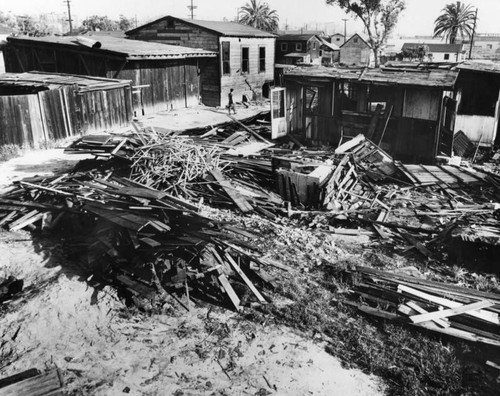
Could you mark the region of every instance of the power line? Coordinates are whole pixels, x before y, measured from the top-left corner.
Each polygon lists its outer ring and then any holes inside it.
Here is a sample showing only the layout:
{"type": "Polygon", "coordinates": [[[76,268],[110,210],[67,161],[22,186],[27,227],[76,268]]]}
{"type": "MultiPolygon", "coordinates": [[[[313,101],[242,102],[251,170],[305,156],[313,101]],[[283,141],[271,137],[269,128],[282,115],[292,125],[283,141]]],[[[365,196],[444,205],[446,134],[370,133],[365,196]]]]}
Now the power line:
{"type": "Polygon", "coordinates": [[[71,0],[64,0],[63,3],[67,4],[68,13],[68,17],[67,21],[69,22],[69,30],[70,36],[72,33],[72,21],[73,21],[71,17],[71,10],[70,6],[71,0]]]}

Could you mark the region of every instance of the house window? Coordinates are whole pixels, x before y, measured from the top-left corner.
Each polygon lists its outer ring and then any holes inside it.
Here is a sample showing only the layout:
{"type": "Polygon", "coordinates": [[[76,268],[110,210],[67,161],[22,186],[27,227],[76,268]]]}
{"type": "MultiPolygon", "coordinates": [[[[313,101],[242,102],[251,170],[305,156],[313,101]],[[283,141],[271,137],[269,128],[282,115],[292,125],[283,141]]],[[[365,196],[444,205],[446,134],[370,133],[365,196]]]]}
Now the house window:
{"type": "Polygon", "coordinates": [[[321,49],[319,52],[319,53],[320,58],[323,54],[323,52],[321,49]]]}
{"type": "Polygon", "coordinates": [[[313,42],[313,49],[316,50],[316,42],[313,42]]]}
{"type": "Polygon", "coordinates": [[[296,43],[296,51],[302,51],[302,43],[296,43]]]}
{"type": "Polygon", "coordinates": [[[222,73],[225,75],[230,74],[230,42],[224,42],[226,41],[222,42],[222,73]]]}
{"type": "Polygon", "coordinates": [[[241,72],[244,73],[248,73],[249,71],[249,47],[242,47],[241,60],[241,72]]]}
{"type": "Polygon", "coordinates": [[[358,38],[354,38],[353,41],[354,43],[358,43],[358,38]]]}
{"type": "Polygon", "coordinates": [[[259,72],[265,72],[266,68],[266,47],[259,47],[259,72]]]}
{"type": "Polygon", "coordinates": [[[288,44],[286,43],[281,43],[281,51],[287,51],[288,49],[288,44]]]}
{"type": "Polygon", "coordinates": [[[493,47],[493,45],[491,44],[487,44],[487,49],[492,49],[493,47]]]}
{"type": "Polygon", "coordinates": [[[444,60],[449,60],[450,58],[450,54],[444,54],[444,60]]]}

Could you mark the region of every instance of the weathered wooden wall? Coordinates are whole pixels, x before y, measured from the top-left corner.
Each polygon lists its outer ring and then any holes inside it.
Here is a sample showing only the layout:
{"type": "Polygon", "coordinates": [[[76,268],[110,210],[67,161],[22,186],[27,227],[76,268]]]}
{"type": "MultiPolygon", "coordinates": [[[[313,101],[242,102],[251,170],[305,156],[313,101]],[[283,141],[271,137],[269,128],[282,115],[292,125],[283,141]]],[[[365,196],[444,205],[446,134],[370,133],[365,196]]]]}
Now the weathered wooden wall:
{"type": "Polygon", "coordinates": [[[481,142],[481,144],[487,145],[491,145],[494,143],[496,136],[496,118],[494,117],[475,115],[469,115],[457,114],[455,124],[455,132],[463,131],[469,139],[475,143],[481,142]]]}
{"type": "Polygon", "coordinates": [[[229,89],[234,88],[233,96],[235,101],[241,101],[244,94],[250,101],[255,95],[257,99],[262,97],[262,89],[264,84],[274,80],[274,58],[275,50],[274,46],[275,42],[275,38],[243,38],[221,37],[220,42],[230,42],[230,74],[223,74],[221,77],[221,87],[220,100],[222,104],[227,104],[229,89]],[[242,72],[242,50],[245,46],[249,49],[249,73],[242,72]],[[259,48],[263,46],[266,50],[265,71],[259,73],[259,48]]]}
{"type": "Polygon", "coordinates": [[[132,117],[130,89],[126,88],[77,92],[77,86],[67,86],[57,89],[40,91],[36,94],[0,96],[0,145],[10,144],[38,146],[45,141],[61,139],[80,134],[98,132],[128,125],[132,117]]]}
{"type": "MultiPolygon", "coordinates": [[[[156,113],[156,112],[195,106],[199,104],[200,88],[200,79],[198,75],[198,65],[196,60],[185,60],[185,61],[143,62],[135,62],[128,67],[124,68],[119,74],[120,78],[131,80],[134,86],[139,86],[148,85],[140,90],[142,94],[142,104],[138,93],[133,94],[134,105],[134,109],[141,111],[143,106],[146,114],[156,113]]],[[[114,73],[112,70],[108,76],[114,73]]]]}
{"type": "MultiPolygon", "coordinates": [[[[163,19],[154,24],[148,25],[128,37],[138,40],[151,41],[174,45],[178,45],[193,48],[201,48],[205,50],[219,52],[219,41],[217,35],[195,26],[190,25],[175,19],[163,19]]],[[[201,63],[200,86],[201,99],[203,103],[209,106],[217,106],[221,105],[220,98],[220,57],[205,60],[201,63]]]]}

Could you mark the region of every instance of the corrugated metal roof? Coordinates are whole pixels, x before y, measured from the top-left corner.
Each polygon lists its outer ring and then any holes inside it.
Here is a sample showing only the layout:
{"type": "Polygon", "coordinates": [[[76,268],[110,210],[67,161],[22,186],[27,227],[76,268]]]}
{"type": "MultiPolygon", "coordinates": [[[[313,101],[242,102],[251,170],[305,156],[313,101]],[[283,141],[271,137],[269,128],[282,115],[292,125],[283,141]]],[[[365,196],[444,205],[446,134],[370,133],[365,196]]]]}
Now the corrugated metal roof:
{"type": "Polygon", "coordinates": [[[52,88],[61,86],[76,85],[80,88],[89,89],[98,89],[130,85],[132,81],[98,77],[84,76],[59,73],[51,73],[32,71],[34,72],[20,73],[6,73],[0,74],[0,85],[12,85],[38,87],[50,87],[52,88]]]}
{"type": "Polygon", "coordinates": [[[170,18],[175,20],[179,20],[185,23],[203,28],[222,36],[241,37],[248,37],[271,38],[276,37],[276,35],[268,32],[245,25],[234,22],[218,21],[212,21],[189,19],[179,18],[168,15],[126,32],[127,35],[132,35],[140,30],[170,18]]]}
{"type": "Polygon", "coordinates": [[[452,89],[458,76],[458,72],[454,70],[438,70],[398,71],[379,69],[345,69],[329,68],[320,66],[312,67],[308,67],[294,66],[296,67],[285,68],[283,73],[287,76],[298,76],[306,78],[319,78],[337,80],[355,80],[365,83],[376,83],[386,85],[401,85],[412,86],[435,87],[448,89],[452,89]]]}
{"type": "Polygon", "coordinates": [[[77,42],[75,37],[45,36],[47,37],[9,37],[8,42],[43,43],[51,45],[64,45],[98,53],[108,53],[121,56],[131,60],[142,60],[181,59],[195,57],[215,57],[217,52],[208,51],[196,48],[192,48],[166,44],[119,38],[104,36],[93,36],[92,38],[98,41],[102,44],[101,48],[90,48],[82,45],[77,42]]]}
{"type": "Polygon", "coordinates": [[[460,70],[465,70],[481,72],[496,73],[500,73],[500,62],[486,61],[466,61],[456,66],[460,70]]]}
{"type": "Polygon", "coordinates": [[[417,48],[421,46],[426,46],[429,48],[429,52],[433,53],[437,52],[452,53],[461,52],[463,49],[463,44],[456,44],[424,43],[404,43],[401,50],[405,50],[411,48],[417,48]]]}

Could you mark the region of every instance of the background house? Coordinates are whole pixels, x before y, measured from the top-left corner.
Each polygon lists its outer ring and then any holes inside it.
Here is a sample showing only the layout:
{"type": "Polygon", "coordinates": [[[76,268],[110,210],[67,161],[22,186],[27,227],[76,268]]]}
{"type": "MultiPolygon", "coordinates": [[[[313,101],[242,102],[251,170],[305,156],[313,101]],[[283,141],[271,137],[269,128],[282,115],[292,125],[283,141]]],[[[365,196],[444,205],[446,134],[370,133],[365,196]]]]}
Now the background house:
{"type": "MultiPolygon", "coordinates": [[[[478,33],[480,34],[475,34],[472,48],[471,57],[472,59],[481,60],[500,60],[500,34],[482,34],[478,33]]],[[[470,47],[470,40],[464,40],[463,43],[465,52],[469,55],[470,47]]]]}
{"type": "Polygon", "coordinates": [[[404,43],[402,49],[403,53],[406,50],[413,48],[417,48],[423,46],[428,46],[428,52],[424,60],[435,63],[463,62],[466,58],[465,52],[463,44],[454,44],[432,43],[404,43]]]}
{"type": "Polygon", "coordinates": [[[300,34],[291,34],[289,33],[281,35],[276,38],[276,63],[282,63],[286,64],[289,63],[289,54],[302,54],[305,59],[307,54],[310,63],[321,64],[324,49],[321,48],[323,41],[320,35],[308,32],[305,32],[300,34]]]}
{"type": "Polygon", "coordinates": [[[336,33],[330,36],[328,41],[337,46],[340,47],[346,40],[344,35],[340,33],[336,33]]]}
{"type": "Polygon", "coordinates": [[[201,98],[204,104],[212,106],[218,106],[227,104],[229,89],[234,88],[234,98],[237,102],[245,97],[250,100],[253,98],[257,99],[267,94],[268,89],[274,78],[275,35],[258,29],[232,22],[224,22],[183,19],[171,16],[167,16],[126,32],[127,36],[133,39],[151,41],[200,48],[216,53],[217,57],[205,64],[201,77],[201,98]]]}
{"type": "Polygon", "coordinates": [[[133,107],[137,116],[144,114],[184,107],[194,106],[199,103],[200,87],[200,70],[203,70],[203,63],[216,57],[215,53],[198,49],[102,36],[96,37],[88,37],[85,45],[76,37],[9,37],[6,55],[6,69],[10,72],[26,72],[32,70],[126,79],[132,81],[134,86],[133,99],[133,107]]]}
{"type": "Polygon", "coordinates": [[[354,33],[345,43],[340,46],[340,63],[347,66],[371,66],[374,61],[372,52],[371,47],[366,40],[359,35],[360,34],[354,33]]]}
{"type": "Polygon", "coordinates": [[[92,77],[85,77],[65,74],[32,72],[30,73],[8,73],[0,74],[0,146],[8,144],[27,145],[37,147],[45,141],[64,138],[85,133],[97,132],[129,125],[132,115],[131,81],[92,77]]]}

